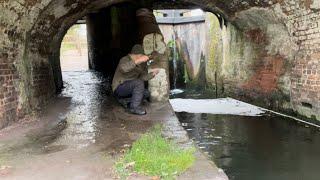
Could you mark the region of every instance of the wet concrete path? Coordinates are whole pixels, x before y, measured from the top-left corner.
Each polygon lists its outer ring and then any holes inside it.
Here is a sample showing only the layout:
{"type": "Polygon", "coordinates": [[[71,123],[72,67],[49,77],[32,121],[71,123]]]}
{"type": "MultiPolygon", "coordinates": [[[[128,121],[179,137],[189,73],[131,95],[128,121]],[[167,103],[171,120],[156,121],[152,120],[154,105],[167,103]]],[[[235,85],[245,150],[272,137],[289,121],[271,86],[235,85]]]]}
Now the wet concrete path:
{"type": "MultiPolygon", "coordinates": [[[[163,124],[164,129],[163,133],[165,137],[173,140],[181,145],[181,147],[190,147],[191,143],[186,132],[180,124],[171,106],[168,102],[164,103],[148,103],[146,106],[148,114],[145,116],[137,116],[128,114],[124,110],[115,100],[111,93],[108,80],[99,74],[94,72],[86,71],[80,71],[76,72],[63,72],[63,78],[65,82],[65,89],[37,119],[27,122],[21,122],[10,127],[0,131],[0,179],[7,179],[58,180],[63,179],[89,180],[114,179],[113,166],[115,161],[122,154],[124,150],[129,148],[133,142],[154,125],[159,123],[163,124]]],[[[223,180],[228,179],[224,173],[211,162],[201,153],[198,150],[195,155],[196,161],[193,166],[177,178],[185,180],[190,179],[210,179],[223,180]]],[[[152,178],[139,175],[129,176],[129,179],[150,179],[152,178]]]]}
{"type": "Polygon", "coordinates": [[[115,101],[110,92],[108,80],[104,78],[100,75],[89,71],[81,72],[64,72],[63,76],[65,83],[65,88],[61,94],[36,121],[21,123],[1,131],[0,138],[0,151],[1,155],[0,162],[1,166],[0,175],[0,179],[110,179],[114,176],[111,171],[114,161],[120,152],[130,146],[132,142],[153,125],[163,120],[159,112],[148,109],[150,115],[144,116],[133,116],[126,113],[115,101]]]}

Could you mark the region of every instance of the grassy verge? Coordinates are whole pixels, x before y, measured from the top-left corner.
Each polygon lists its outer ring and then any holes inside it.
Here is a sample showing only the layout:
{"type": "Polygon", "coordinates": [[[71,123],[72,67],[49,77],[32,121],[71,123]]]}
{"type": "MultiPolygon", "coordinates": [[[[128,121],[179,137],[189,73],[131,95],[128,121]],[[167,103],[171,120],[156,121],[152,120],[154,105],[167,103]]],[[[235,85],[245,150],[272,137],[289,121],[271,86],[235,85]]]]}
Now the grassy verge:
{"type": "Polygon", "coordinates": [[[115,168],[117,173],[121,179],[126,179],[130,174],[135,172],[141,174],[149,176],[157,176],[163,179],[172,179],[183,172],[192,165],[195,159],[194,154],[194,149],[182,149],[172,142],[166,139],[161,136],[161,126],[157,126],[149,132],[145,134],[133,144],[132,148],[126,152],[124,156],[116,163],[115,168]]]}

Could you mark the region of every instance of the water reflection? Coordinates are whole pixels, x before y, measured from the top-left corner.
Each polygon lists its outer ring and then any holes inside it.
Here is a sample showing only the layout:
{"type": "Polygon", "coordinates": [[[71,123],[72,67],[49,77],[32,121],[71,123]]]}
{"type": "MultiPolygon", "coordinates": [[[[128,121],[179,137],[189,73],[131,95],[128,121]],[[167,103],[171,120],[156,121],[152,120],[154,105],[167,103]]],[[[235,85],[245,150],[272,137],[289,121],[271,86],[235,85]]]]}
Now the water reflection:
{"type": "Polygon", "coordinates": [[[180,113],[176,113],[184,128],[188,130],[189,135],[198,145],[203,151],[207,152],[210,157],[220,167],[225,170],[230,179],[241,180],[297,180],[314,180],[319,179],[320,175],[318,168],[320,160],[319,149],[320,151],[320,134],[319,130],[312,128],[306,128],[301,124],[285,118],[273,115],[260,117],[250,117],[226,115],[198,114],[180,113]]]}
{"type": "Polygon", "coordinates": [[[109,97],[105,96],[108,91],[108,83],[106,78],[100,74],[87,71],[81,72],[64,72],[63,77],[65,85],[65,88],[60,96],[67,97],[72,97],[72,110],[67,113],[65,118],[68,123],[68,127],[64,130],[59,138],[54,144],[69,144],[67,145],[80,148],[85,147],[95,142],[97,136],[100,131],[99,126],[96,125],[100,121],[99,117],[102,104],[103,106],[103,101],[106,101],[109,97]]]}

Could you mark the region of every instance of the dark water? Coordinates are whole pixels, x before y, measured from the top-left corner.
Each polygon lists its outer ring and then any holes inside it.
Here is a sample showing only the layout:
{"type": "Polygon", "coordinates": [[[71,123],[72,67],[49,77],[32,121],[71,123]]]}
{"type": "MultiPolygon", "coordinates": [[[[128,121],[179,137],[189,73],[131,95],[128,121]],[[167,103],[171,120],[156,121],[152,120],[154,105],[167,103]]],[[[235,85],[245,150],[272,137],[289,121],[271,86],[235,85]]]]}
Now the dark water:
{"type": "Polygon", "coordinates": [[[187,131],[189,135],[198,145],[219,167],[223,169],[231,180],[320,180],[320,133],[319,129],[308,127],[295,121],[278,116],[270,115],[259,117],[251,117],[224,115],[198,114],[181,113],[176,113],[180,121],[187,131]]]}

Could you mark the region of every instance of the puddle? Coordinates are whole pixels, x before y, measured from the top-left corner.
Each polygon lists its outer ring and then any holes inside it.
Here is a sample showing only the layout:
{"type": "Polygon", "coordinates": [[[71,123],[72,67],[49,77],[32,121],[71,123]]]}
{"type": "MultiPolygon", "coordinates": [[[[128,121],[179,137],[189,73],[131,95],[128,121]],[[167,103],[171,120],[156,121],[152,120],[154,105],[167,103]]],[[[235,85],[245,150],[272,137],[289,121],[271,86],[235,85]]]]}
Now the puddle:
{"type": "Polygon", "coordinates": [[[116,101],[112,95],[109,80],[108,78],[99,73],[88,71],[78,71],[76,72],[63,72],[64,88],[61,94],[53,100],[52,104],[45,108],[41,116],[31,123],[12,128],[1,134],[0,143],[0,165],[7,165],[13,167],[9,173],[4,175],[0,174],[0,179],[33,179],[37,180],[48,179],[111,179],[113,175],[111,171],[114,164],[114,160],[138,138],[157,122],[150,119],[157,119],[157,115],[147,115],[143,117],[139,117],[125,113],[125,111],[116,101]]]}
{"type": "MultiPolygon", "coordinates": [[[[63,78],[65,87],[62,92],[48,108],[47,107],[40,119],[42,125],[37,125],[29,131],[22,135],[6,140],[0,140],[0,153],[14,156],[17,154],[31,155],[50,154],[66,150],[85,151],[90,148],[99,151],[113,151],[123,149],[123,144],[129,144],[137,138],[136,135],[141,133],[153,125],[152,121],[138,124],[127,120],[130,116],[123,118],[118,114],[114,114],[114,109],[121,109],[113,97],[111,91],[110,83],[108,78],[99,73],[88,71],[68,71],[63,73],[63,78]]],[[[13,132],[18,134],[20,132],[13,132]]]]}

